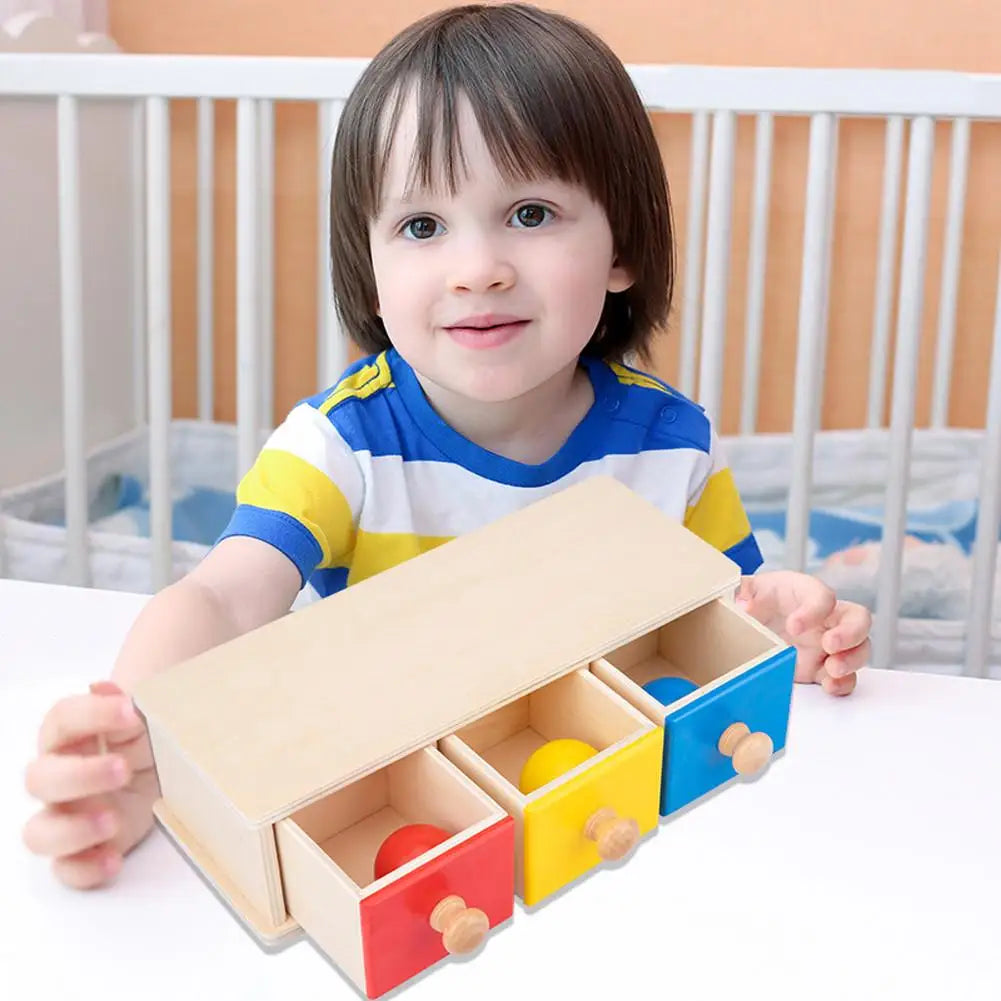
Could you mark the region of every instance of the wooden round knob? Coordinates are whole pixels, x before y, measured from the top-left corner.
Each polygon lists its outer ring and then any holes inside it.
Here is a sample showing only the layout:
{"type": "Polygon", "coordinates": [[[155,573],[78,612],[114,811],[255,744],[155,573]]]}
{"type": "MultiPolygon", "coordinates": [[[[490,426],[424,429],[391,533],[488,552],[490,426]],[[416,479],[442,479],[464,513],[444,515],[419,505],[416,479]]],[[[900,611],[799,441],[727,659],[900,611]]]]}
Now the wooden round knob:
{"type": "Polygon", "coordinates": [[[599,855],[606,860],[616,860],[625,856],[634,848],[639,838],[639,825],[635,819],[618,817],[613,809],[605,807],[595,812],[587,821],[584,831],[586,837],[596,842],[599,855]]]}
{"type": "Polygon", "coordinates": [[[480,945],[489,928],[489,921],[484,911],[474,908],[467,908],[464,900],[460,896],[451,895],[441,900],[432,911],[430,918],[431,927],[442,934],[443,945],[448,953],[461,954],[473,951],[480,945]]]}
{"type": "Polygon", "coordinates": [[[753,774],[762,769],[769,760],[773,752],[773,742],[767,733],[760,731],[752,733],[746,724],[738,722],[731,725],[726,729],[720,738],[718,745],[720,752],[731,757],[734,770],[740,774],[753,774]]]}

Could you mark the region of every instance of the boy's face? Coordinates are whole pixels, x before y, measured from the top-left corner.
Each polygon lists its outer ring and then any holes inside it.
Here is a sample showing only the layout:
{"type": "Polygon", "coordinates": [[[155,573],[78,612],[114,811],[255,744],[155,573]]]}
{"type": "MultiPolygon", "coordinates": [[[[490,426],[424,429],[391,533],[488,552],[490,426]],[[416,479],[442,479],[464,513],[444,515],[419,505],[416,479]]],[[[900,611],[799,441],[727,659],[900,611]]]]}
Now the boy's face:
{"type": "Polygon", "coordinates": [[[459,188],[453,197],[443,182],[438,191],[414,190],[406,201],[404,195],[416,133],[416,114],[412,99],[401,115],[385,177],[383,206],[369,228],[379,314],[396,349],[426,381],[472,401],[497,402],[514,399],[571,370],[596,328],[607,291],[622,291],[632,283],[627,273],[615,264],[612,236],[605,213],[583,188],[554,179],[510,183],[498,172],[467,101],[459,102],[458,124],[463,158],[458,162],[459,188]]]}

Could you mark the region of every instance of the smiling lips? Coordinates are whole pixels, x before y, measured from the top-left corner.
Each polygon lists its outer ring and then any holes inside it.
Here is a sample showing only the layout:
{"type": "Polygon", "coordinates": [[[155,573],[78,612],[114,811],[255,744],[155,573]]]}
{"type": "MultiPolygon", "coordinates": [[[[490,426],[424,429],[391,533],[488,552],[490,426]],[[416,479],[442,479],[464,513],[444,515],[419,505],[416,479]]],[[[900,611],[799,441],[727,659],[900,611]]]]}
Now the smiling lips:
{"type": "Polygon", "coordinates": [[[443,327],[453,339],[462,346],[477,349],[484,349],[496,347],[508,342],[517,336],[529,321],[512,315],[496,314],[485,314],[465,317],[454,323],[443,327]]]}

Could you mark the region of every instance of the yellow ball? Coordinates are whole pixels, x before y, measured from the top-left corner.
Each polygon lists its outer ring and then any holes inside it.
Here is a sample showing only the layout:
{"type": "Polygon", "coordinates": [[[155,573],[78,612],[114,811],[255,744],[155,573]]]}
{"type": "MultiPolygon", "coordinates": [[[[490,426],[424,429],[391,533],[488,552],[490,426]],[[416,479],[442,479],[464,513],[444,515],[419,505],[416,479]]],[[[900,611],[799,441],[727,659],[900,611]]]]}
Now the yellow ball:
{"type": "Polygon", "coordinates": [[[519,787],[522,793],[528,794],[545,785],[552,780],[576,767],[598,752],[584,741],[568,738],[551,740],[537,749],[527,760],[520,776],[519,787]]]}

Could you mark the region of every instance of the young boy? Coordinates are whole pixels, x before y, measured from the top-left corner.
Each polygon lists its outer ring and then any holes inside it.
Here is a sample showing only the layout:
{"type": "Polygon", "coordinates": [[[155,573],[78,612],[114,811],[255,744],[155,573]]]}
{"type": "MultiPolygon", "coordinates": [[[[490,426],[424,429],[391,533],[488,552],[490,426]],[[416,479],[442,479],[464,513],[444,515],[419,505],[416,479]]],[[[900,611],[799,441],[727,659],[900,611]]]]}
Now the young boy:
{"type": "Polygon", "coordinates": [[[108,681],[58,703],[42,722],[38,757],[27,769],[27,788],[45,804],[23,831],[30,850],[53,859],[56,875],[72,886],[91,887],[107,881],[150,828],[156,785],[148,744],[127,694],[141,678],[285,614],[307,580],[327,595],[594,473],[611,473],[734,559],[745,573],[740,596],[751,613],[798,645],[797,681],[821,683],[831,694],[849,694],[868,655],[869,613],[837,598],[814,578],[791,572],[758,574],[761,557],[708,417],[699,407],[623,360],[647,355],[649,340],[670,312],[673,248],[667,183],[649,120],[621,63],[593,34],[563,16],[512,4],[462,7],[433,14],[398,35],[371,63],[344,109],[333,156],[331,243],[333,284],[344,327],[371,356],[351,368],[334,388],[296,406],[272,436],[238,490],[238,506],[225,533],[197,569],[153,598],[135,622],[108,681]]]}

